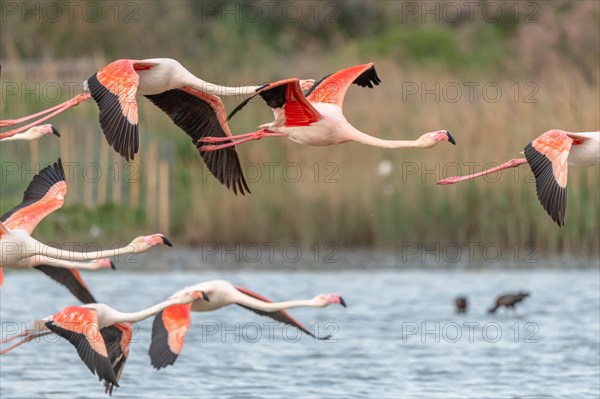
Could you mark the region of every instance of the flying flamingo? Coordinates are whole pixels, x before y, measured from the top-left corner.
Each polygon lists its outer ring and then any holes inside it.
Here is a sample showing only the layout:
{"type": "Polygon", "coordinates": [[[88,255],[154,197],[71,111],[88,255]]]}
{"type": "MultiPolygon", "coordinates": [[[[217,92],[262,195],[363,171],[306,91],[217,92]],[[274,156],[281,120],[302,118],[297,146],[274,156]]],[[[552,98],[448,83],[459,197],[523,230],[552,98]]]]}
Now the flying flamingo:
{"type": "Polygon", "coordinates": [[[88,260],[116,256],[123,254],[143,252],[154,246],[162,244],[171,246],[170,241],[161,234],[138,237],[125,247],[116,249],[86,253],[65,251],[45,245],[31,237],[32,232],[39,222],[56,209],[62,207],[67,190],[66,181],[60,158],[58,162],[43,169],[33,179],[26,190],[21,204],[0,216],[0,266],[12,268],[28,268],[43,264],[59,268],[72,268],[93,270],[107,266],[106,262],[94,262],[86,264],[73,261],[88,260]]]}
{"type": "Polygon", "coordinates": [[[173,364],[181,352],[186,334],[190,325],[190,311],[201,312],[213,311],[229,305],[236,304],[256,313],[297,328],[308,335],[320,339],[327,339],[331,336],[321,338],[316,336],[309,330],[289,315],[284,309],[299,307],[325,307],[332,304],[339,304],[346,307],[344,300],[338,294],[325,294],[319,295],[309,300],[295,300],[283,302],[273,302],[257,293],[245,288],[233,285],[227,281],[215,280],[193,285],[177,292],[170,298],[175,298],[189,292],[200,290],[210,296],[210,302],[200,301],[194,301],[189,304],[171,306],[156,315],[153,325],[152,338],[149,354],[152,366],[157,369],[173,364]]]}
{"type": "Polygon", "coordinates": [[[450,177],[436,182],[436,184],[443,185],[451,184],[511,168],[528,163],[535,177],[537,197],[544,208],[551,217],[559,226],[563,226],[566,212],[567,186],[567,175],[569,166],[591,166],[600,164],[600,132],[584,132],[574,133],[556,129],[547,131],[531,142],[524,149],[525,158],[513,159],[499,166],[471,175],[450,177]]]}
{"type": "Polygon", "coordinates": [[[111,394],[114,387],[119,387],[118,382],[127,358],[132,334],[131,324],[145,319],[156,314],[169,306],[189,304],[198,300],[210,301],[208,295],[200,289],[186,292],[141,311],[132,313],[122,313],[104,304],[96,303],[79,306],[68,306],[55,314],[34,322],[32,328],[26,330],[19,334],[9,337],[0,343],[6,343],[17,338],[21,338],[20,342],[0,352],[3,355],[22,344],[43,336],[54,333],[68,340],[77,350],[79,356],[93,374],[97,375],[100,380],[104,380],[106,393],[111,394]]]}
{"type": "Polygon", "coordinates": [[[41,137],[49,134],[53,134],[60,137],[60,133],[55,127],[50,124],[45,124],[43,125],[35,126],[30,128],[26,131],[24,133],[11,135],[5,137],[5,133],[0,133],[0,141],[7,141],[26,140],[30,141],[35,140],[41,137]]]}
{"type": "Polygon", "coordinates": [[[269,137],[287,137],[293,141],[304,145],[321,146],[335,145],[350,142],[355,142],[383,148],[429,148],[441,141],[448,141],[455,145],[455,141],[448,131],[441,130],[424,134],[416,140],[384,140],[371,136],[356,129],[345,118],[342,110],[344,97],[348,88],[354,83],[359,86],[372,88],[381,82],[372,63],[346,68],[325,77],[318,82],[304,95],[297,79],[287,79],[266,85],[242,103],[229,115],[228,120],[258,94],[274,112],[275,121],[260,126],[260,131],[228,137],[201,137],[198,143],[215,143],[226,142],[222,144],[200,145],[201,152],[217,151],[249,141],[269,137]]]}
{"type": "MultiPolygon", "coordinates": [[[[82,93],[65,102],[38,113],[15,120],[0,121],[0,126],[11,126],[44,115],[43,117],[32,123],[3,134],[12,135],[52,117],[90,98],[94,98],[99,108],[99,120],[107,142],[121,155],[127,160],[133,159],[139,148],[138,125],[138,110],[136,96],[138,92],[148,98],[171,118],[174,123],[187,133],[195,144],[204,135],[225,137],[226,133],[220,126],[220,122],[226,118],[224,112],[220,114],[223,104],[217,95],[229,96],[253,94],[260,86],[225,87],[204,81],[196,77],[176,60],[163,58],[141,60],[121,59],[108,64],[84,82],[84,88],[90,92],[82,93]]],[[[235,149],[231,148],[214,154],[201,154],[206,166],[219,181],[235,193],[249,191],[235,149]]],[[[307,90],[314,84],[314,80],[304,80],[301,84],[307,90]]]]}

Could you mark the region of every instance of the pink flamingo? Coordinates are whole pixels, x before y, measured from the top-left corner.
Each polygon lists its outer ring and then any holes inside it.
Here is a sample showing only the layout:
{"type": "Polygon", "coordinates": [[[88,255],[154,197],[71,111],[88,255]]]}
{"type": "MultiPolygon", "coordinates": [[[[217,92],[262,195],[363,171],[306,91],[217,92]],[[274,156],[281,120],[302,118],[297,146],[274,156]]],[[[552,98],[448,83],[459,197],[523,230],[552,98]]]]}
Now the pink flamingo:
{"type": "Polygon", "coordinates": [[[1,342],[3,344],[20,337],[21,341],[0,352],[3,355],[22,344],[43,336],[54,333],[67,340],[76,348],[79,356],[92,373],[97,375],[104,383],[106,392],[112,395],[113,387],[119,387],[118,382],[128,356],[132,333],[131,324],[145,319],[172,305],[184,305],[201,299],[206,301],[210,300],[205,292],[198,290],[187,292],[138,312],[130,313],[122,313],[104,304],[96,303],[79,306],[68,306],[55,314],[34,322],[32,327],[1,342]]]}
{"type": "Polygon", "coordinates": [[[45,245],[31,237],[32,232],[40,221],[53,211],[62,207],[67,190],[66,180],[60,158],[58,162],[43,169],[33,179],[26,190],[21,204],[0,216],[0,263],[2,267],[17,268],[29,268],[41,265],[45,265],[58,268],[95,270],[101,268],[114,267],[111,261],[97,261],[89,263],[73,262],[84,260],[90,260],[130,253],[141,253],[159,244],[172,245],[168,239],[161,234],[138,237],[125,247],[116,249],[86,253],[65,251],[45,245]]]}
{"type": "Polygon", "coordinates": [[[228,118],[229,119],[258,94],[274,112],[275,121],[260,126],[260,130],[250,133],[225,137],[217,137],[207,134],[198,140],[199,143],[215,143],[226,142],[222,144],[200,145],[201,152],[216,151],[253,140],[258,140],[265,137],[287,137],[297,143],[314,146],[326,146],[354,142],[385,148],[429,148],[441,141],[448,141],[455,145],[455,141],[448,131],[441,130],[424,134],[416,140],[384,140],[371,136],[356,129],[347,121],[343,114],[343,103],[346,92],[353,82],[359,86],[371,88],[381,82],[372,63],[346,68],[325,77],[318,82],[304,95],[298,79],[287,79],[266,85],[234,109],[228,118]]]}
{"type": "Polygon", "coordinates": [[[471,175],[450,177],[436,182],[436,184],[443,185],[452,184],[528,163],[535,177],[537,197],[544,208],[554,221],[560,226],[564,225],[566,209],[567,189],[567,174],[570,166],[591,166],[600,164],[600,132],[584,132],[576,133],[559,130],[550,130],[541,135],[526,146],[524,150],[525,158],[513,159],[499,166],[471,175]]]}
{"type": "MultiPolygon", "coordinates": [[[[22,127],[3,133],[0,137],[8,137],[50,118],[92,97],[99,107],[99,120],[107,142],[121,155],[127,160],[133,159],[139,148],[137,93],[144,95],[168,115],[176,125],[188,134],[194,143],[206,134],[221,137],[228,135],[218,122],[226,116],[219,114],[222,103],[217,95],[229,96],[253,94],[260,86],[225,87],[204,81],[196,77],[176,60],[164,58],[141,60],[121,59],[108,64],[84,82],[84,88],[89,89],[89,93],[82,93],[65,102],[38,113],[18,119],[0,121],[0,126],[12,126],[37,117],[44,116],[34,122],[22,127]]],[[[201,154],[206,165],[213,175],[226,187],[242,194],[248,190],[235,149],[230,149],[214,154],[201,154]]],[[[302,85],[307,89],[314,85],[314,80],[303,80],[302,85]]]]}
{"type": "Polygon", "coordinates": [[[53,134],[60,137],[60,133],[53,125],[49,124],[42,125],[36,126],[30,128],[23,133],[19,134],[11,135],[4,138],[0,132],[0,141],[8,141],[25,140],[30,141],[38,139],[43,136],[53,134]]]}
{"type": "Polygon", "coordinates": [[[241,306],[260,315],[265,316],[294,327],[311,336],[320,339],[327,339],[331,336],[318,337],[288,314],[285,309],[297,307],[325,307],[335,303],[346,307],[345,301],[338,294],[325,294],[319,295],[309,300],[297,300],[274,303],[261,295],[246,288],[235,286],[224,280],[215,280],[193,285],[175,293],[171,298],[175,298],[190,292],[200,290],[208,294],[211,301],[194,301],[189,304],[177,305],[166,308],[156,315],[153,325],[152,338],[149,353],[153,367],[159,369],[173,364],[182,350],[185,336],[190,326],[190,311],[201,312],[213,311],[234,304],[241,306]]]}

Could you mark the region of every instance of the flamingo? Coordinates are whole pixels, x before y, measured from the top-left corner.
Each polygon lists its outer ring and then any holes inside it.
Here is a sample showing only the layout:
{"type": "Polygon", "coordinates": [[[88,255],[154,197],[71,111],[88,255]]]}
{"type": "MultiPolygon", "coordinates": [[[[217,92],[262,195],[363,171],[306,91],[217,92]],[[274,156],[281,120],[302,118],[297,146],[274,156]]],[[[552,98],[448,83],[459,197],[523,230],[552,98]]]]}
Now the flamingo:
{"type": "Polygon", "coordinates": [[[453,184],[524,164],[529,164],[536,181],[536,190],[538,199],[546,211],[559,226],[564,226],[566,210],[567,188],[567,175],[569,166],[591,166],[600,164],[600,132],[581,132],[577,133],[554,129],[544,133],[528,144],[524,150],[525,158],[513,159],[499,166],[480,172],[464,176],[454,176],[435,182],[439,185],[453,184]]]}
{"type": "Polygon", "coordinates": [[[293,141],[304,145],[321,146],[335,145],[350,142],[355,142],[383,148],[429,148],[441,141],[448,141],[455,145],[455,141],[448,131],[441,130],[424,134],[416,140],[384,140],[371,136],[356,129],[345,118],[342,110],[344,97],[348,89],[353,83],[359,86],[372,88],[381,82],[377,74],[373,62],[341,70],[325,77],[318,82],[304,95],[297,79],[287,79],[266,85],[234,109],[227,119],[229,119],[258,94],[274,112],[275,121],[260,126],[260,131],[228,137],[201,137],[198,143],[213,143],[226,142],[222,144],[200,145],[200,152],[217,151],[246,142],[267,137],[287,137],[293,141]]]}
{"type": "Polygon", "coordinates": [[[0,343],[4,344],[17,338],[22,338],[19,342],[4,350],[0,354],[3,355],[22,344],[43,336],[54,333],[67,340],[76,348],[79,356],[92,373],[98,376],[104,383],[106,392],[112,395],[113,387],[119,387],[118,382],[127,359],[132,335],[132,324],[143,320],[156,314],[169,306],[189,304],[198,300],[210,301],[208,295],[200,290],[185,292],[144,310],[132,313],[122,313],[105,304],[99,303],[86,304],[81,306],[69,306],[50,316],[34,322],[31,328],[4,340],[0,343]]]}
{"type": "Polygon", "coordinates": [[[5,137],[6,134],[0,133],[0,141],[28,140],[28,141],[35,140],[41,137],[46,135],[53,134],[60,137],[60,133],[53,125],[49,124],[43,124],[45,125],[34,126],[30,128],[26,131],[24,133],[11,135],[5,137]]]}
{"type": "Polygon", "coordinates": [[[163,368],[174,363],[182,349],[185,337],[190,325],[190,311],[201,312],[213,311],[234,304],[241,306],[260,315],[269,317],[275,320],[297,328],[308,335],[320,339],[327,339],[331,336],[318,337],[288,314],[285,309],[297,307],[325,307],[335,303],[346,307],[345,301],[338,294],[321,294],[309,300],[296,300],[274,303],[261,295],[243,287],[233,285],[229,282],[221,280],[213,280],[188,287],[175,293],[171,298],[176,298],[186,293],[200,290],[209,295],[211,301],[194,301],[189,304],[171,306],[158,313],[154,319],[151,344],[149,350],[149,354],[152,366],[157,369],[163,368]]]}
{"type": "MultiPolygon", "coordinates": [[[[38,113],[15,120],[0,121],[0,126],[11,126],[44,115],[37,121],[3,134],[13,135],[33,125],[48,119],[92,97],[99,107],[99,120],[107,142],[128,161],[133,159],[139,148],[138,125],[138,110],[136,96],[138,92],[148,98],[171,118],[174,123],[189,135],[194,143],[205,134],[223,137],[227,134],[219,127],[226,114],[219,114],[223,104],[217,95],[229,96],[253,94],[260,86],[225,87],[204,81],[195,76],[174,59],[158,58],[142,60],[121,59],[108,64],[84,82],[84,89],[90,91],[78,95],[65,102],[38,113]]],[[[249,192],[235,148],[212,154],[201,154],[206,166],[219,181],[235,193],[249,192]]],[[[302,80],[303,88],[308,89],[314,84],[314,80],[302,80]]]]}
{"type": "Polygon", "coordinates": [[[53,211],[62,207],[67,190],[63,166],[60,158],[57,162],[44,168],[32,180],[24,194],[23,201],[16,207],[0,216],[0,263],[1,267],[18,268],[29,268],[44,264],[55,268],[80,269],[95,270],[99,268],[113,267],[112,262],[100,261],[85,263],[73,261],[90,260],[115,256],[123,254],[144,252],[154,246],[163,244],[172,246],[169,240],[161,234],[138,237],[125,247],[116,249],[86,253],[65,251],[45,245],[31,237],[32,232],[40,221],[53,211]]]}

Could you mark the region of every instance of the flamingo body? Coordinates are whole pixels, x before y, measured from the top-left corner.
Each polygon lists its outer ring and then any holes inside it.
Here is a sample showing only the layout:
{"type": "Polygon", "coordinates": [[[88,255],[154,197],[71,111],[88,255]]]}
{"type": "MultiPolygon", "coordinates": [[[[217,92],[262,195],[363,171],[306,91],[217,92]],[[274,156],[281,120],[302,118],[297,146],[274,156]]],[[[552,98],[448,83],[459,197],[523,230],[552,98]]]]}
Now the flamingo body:
{"type": "Polygon", "coordinates": [[[536,180],[536,191],[538,199],[546,211],[559,226],[563,226],[565,221],[567,194],[567,182],[569,166],[592,166],[600,164],[600,132],[571,132],[555,129],[544,133],[528,144],[524,150],[525,158],[512,160],[496,167],[470,175],[450,177],[436,182],[436,184],[451,184],[496,172],[501,170],[518,166],[525,163],[529,164],[536,180]]]}
{"type": "Polygon", "coordinates": [[[381,82],[373,64],[369,63],[348,68],[326,76],[314,85],[305,95],[298,79],[288,79],[266,85],[261,88],[232,111],[228,119],[232,117],[258,94],[273,111],[275,118],[273,122],[261,125],[258,132],[239,135],[226,140],[216,137],[207,137],[199,139],[199,143],[208,143],[227,142],[223,144],[201,145],[200,150],[204,152],[221,150],[241,143],[266,137],[284,136],[300,144],[315,146],[324,146],[341,144],[347,142],[355,142],[385,148],[429,148],[441,141],[448,141],[455,145],[455,139],[445,130],[427,133],[416,140],[384,140],[371,136],[356,129],[348,122],[343,114],[343,103],[346,92],[352,84],[372,88],[381,82]]]}
{"type": "Polygon", "coordinates": [[[129,349],[133,332],[132,323],[143,320],[157,313],[170,306],[188,304],[198,299],[208,300],[207,293],[200,291],[189,291],[185,293],[138,312],[130,313],[122,313],[102,303],[95,303],[78,306],[71,306],[64,308],[58,312],[34,323],[32,328],[2,341],[4,343],[17,338],[23,338],[23,340],[0,353],[3,355],[18,346],[35,338],[54,333],[67,340],[75,347],[80,358],[86,365],[90,371],[104,381],[106,393],[112,394],[113,388],[119,386],[118,382],[129,354],[129,349]]]}
{"type": "Polygon", "coordinates": [[[193,291],[201,291],[206,292],[211,301],[194,301],[189,305],[170,306],[156,315],[153,325],[152,338],[149,353],[153,367],[159,369],[173,364],[182,350],[185,337],[191,323],[190,312],[210,312],[234,304],[241,306],[260,315],[269,317],[282,323],[292,326],[313,337],[320,339],[328,339],[329,335],[322,338],[316,336],[307,328],[288,314],[284,309],[302,306],[323,307],[333,304],[340,304],[345,307],[346,305],[343,299],[337,294],[320,295],[310,300],[303,300],[274,303],[265,297],[244,287],[235,286],[225,280],[213,280],[188,287],[176,292],[172,297],[177,297],[193,291]]]}
{"type": "MultiPolygon", "coordinates": [[[[115,256],[120,254],[142,252],[154,246],[163,244],[171,246],[169,240],[161,234],[137,237],[126,247],[112,250],[89,253],[70,252],[47,246],[36,240],[31,235],[37,224],[52,212],[62,207],[67,191],[66,179],[60,158],[57,162],[44,168],[34,177],[25,191],[22,202],[12,209],[0,216],[0,266],[12,268],[32,268],[38,266],[45,266],[39,269],[68,288],[75,296],[85,302],[89,301],[91,296],[84,285],[80,275],[75,275],[72,271],[67,274],[52,269],[56,268],[97,270],[104,268],[114,268],[114,264],[108,259],[97,259],[103,257],[115,256]],[[92,262],[76,262],[76,260],[83,260],[92,262]]],[[[0,287],[2,281],[0,277],[0,287]]]]}

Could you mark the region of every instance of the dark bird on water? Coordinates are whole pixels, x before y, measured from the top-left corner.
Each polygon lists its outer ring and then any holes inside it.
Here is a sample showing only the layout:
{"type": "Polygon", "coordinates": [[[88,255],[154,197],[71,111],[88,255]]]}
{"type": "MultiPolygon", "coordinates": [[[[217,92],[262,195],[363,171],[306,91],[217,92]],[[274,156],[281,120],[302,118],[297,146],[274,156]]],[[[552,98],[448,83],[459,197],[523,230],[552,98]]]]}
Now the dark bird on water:
{"type": "Polygon", "coordinates": [[[462,296],[455,298],[456,313],[466,313],[468,305],[468,301],[466,297],[462,296]]]}
{"type": "Polygon", "coordinates": [[[531,295],[527,292],[521,292],[517,294],[512,294],[499,296],[496,300],[495,306],[489,309],[487,313],[494,313],[499,307],[504,306],[508,308],[514,309],[514,305],[522,301],[528,296],[531,295]]]}

